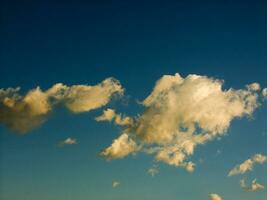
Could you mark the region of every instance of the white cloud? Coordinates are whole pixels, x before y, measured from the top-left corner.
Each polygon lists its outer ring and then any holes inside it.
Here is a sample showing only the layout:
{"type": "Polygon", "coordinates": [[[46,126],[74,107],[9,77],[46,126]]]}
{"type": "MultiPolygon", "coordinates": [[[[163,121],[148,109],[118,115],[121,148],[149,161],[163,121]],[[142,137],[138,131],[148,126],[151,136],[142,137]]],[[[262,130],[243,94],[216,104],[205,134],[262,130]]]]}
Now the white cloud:
{"type": "Polygon", "coordinates": [[[189,172],[194,172],[195,168],[195,164],[194,163],[190,161],[191,162],[186,163],[185,169],[189,172]]]}
{"type": "Polygon", "coordinates": [[[264,186],[256,182],[258,181],[255,179],[254,179],[249,187],[246,185],[245,179],[241,179],[240,182],[240,184],[241,188],[242,188],[246,191],[251,192],[255,192],[259,190],[261,190],[265,188],[264,186]]]}
{"type": "Polygon", "coordinates": [[[103,111],[103,114],[95,118],[96,121],[110,121],[114,120],[114,123],[118,125],[123,126],[131,125],[133,122],[133,121],[130,117],[124,116],[124,117],[120,114],[118,114],[114,111],[116,110],[111,109],[107,109],[103,111]]]}
{"type": "Polygon", "coordinates": [[[59,146],[62,147],[66,145],[73,145],[77,144],[77,140],[74,138],[69,138],[71,137],[67,138],[64,140],[60,142],[59,141],[59,146]]]}
{"type": "Polygon", "coordinates": [[[153,166],[147,170],[147,173],[153,177],[157,174],[159,173],[159,170],[158,169],[155,165],[153,166]]]}
{"type": "Polygon", "coordinates": [[[46,119],[56,105],[61,104],[65,105],[69,110],[76,113],[89,111],[93,109],[100,108],[108,103],[113,94],[123,94],[123,89],[118,81],[112,78],[108,78],[99,84],[94,86],[84,85],[76,85],[68,87],[60,83],[53,85],[50,89],[43,91],[38,87],[29,91],[24,97],[19,94],[20,88],[16,88],[0,89],[0,123],[18,132],[25,133],[41,125],[46,119]]]}
{"type": "Polygon", "coordinates": [[[115,188],[119,186],[120,184],[121,183],[117,181],[113,181],[112,183],[112,187],[115,188]]]}
{"type": "Polygon", "coordinates": [[[261,89],[260,84],[256,83],[253,83],[251,84],[246,87],[250,90],[257,91],[261,89]]]}
{"type": "Polygon", "coordinates": [[[101,155],[107,157],[111,159],[117,159],[125,157],[127,155],[135,153],[138,149],[138,147],[134,140],[133,140],[126,134],[122,134],[119,138],[115,139],[110,147],[106,148],[105,150],[101,152],[101,155]]]}
{"type": "Polygon", "coordinates": [[[115,111],[112,109],[107,109],[106,111],[105,109],[102,115],[95,118],[96,121],[109,121],[113,120],[116,115],[115,111]]]}
{"type": "Polygon", "coordinates": [[[266,98],[267,98],[267,88],[264,88],[262,91],[262,95],[266,98]]]}
{"type": "Polygon", "coordinates": [[[71,86],[67,91],[64,96],[65,102],[66,107],[72,111],[72,112],[76,112],[76,113],[89,111],[93,109],[99,108],[107,104],[114,93],[117,93],[122,94],[123,90],[119,82],[116,80],[112,78],[108,78],[103,81],[103,82],[99,84],[94,86],[80,85],[71,86]]]}
{"type": "Polygon", "coordinates": [[[248,171],[252,171],[255,164],[262,164],[266,162],[267,162],[267,156],[265,155],[260,154],[256,154],[250,158],[246,160],[242,163],[238,165],[235,166],[228,174],[228,176],[232,176],[240,174],[243,174],[247,172],[248,171]]]}
{"type": "MultiPolygon", "coordinates": [[[[133,144],[139,147],[139,151],[155,155],[155,160],[167,163],[167,164],[179,167],[183,167],[189,171],[194,171],[194,164],[187,160],[194,153],[196,146],[200,145],[219,137],[225,134],[230,125],[231,121],[235,118],[239,118],[245,116],[250,116],[259,105],[258,98],[258,90],[260,86],[256,83],[249,85],[244,89],[236,90],[231,88],[227,90],[222,89],[222,81],[204,76],[192,75],[182,78],[178,73],[173,76],[167,75],[158,80],[151,94],[141,103],[145,107],[144,112],[136,117],[131,119],[127,125],[123,127],[122,136],[126,138],[133,144]]],[[[123,152],[119,158],[126,156],[134,151],[125,152],[125,145],[115,145],[120,139],[121,135],[118,140],[114,140],[112,145],[103,151],[102,155],[107,155],[109,159],[118,157],[119,152],[123,152]],[[111,148],[114,149],[114,144],[116,147],[116,155],[108,154],[111,148]]]]}
{"type": "Polygon", "coordinates": [[[222,200],[222,197],[215,193],[211,193],[213,194],[210,194],[210,199],[213,200],[222,200]]]}

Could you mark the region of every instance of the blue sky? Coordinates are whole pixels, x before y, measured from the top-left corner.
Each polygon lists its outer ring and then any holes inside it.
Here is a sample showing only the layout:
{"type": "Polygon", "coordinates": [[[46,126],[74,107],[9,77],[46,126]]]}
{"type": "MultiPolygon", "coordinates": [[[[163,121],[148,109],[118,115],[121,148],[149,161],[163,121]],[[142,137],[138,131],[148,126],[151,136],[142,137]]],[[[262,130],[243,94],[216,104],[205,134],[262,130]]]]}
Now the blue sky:
{"type": "Polygon", "coordinates": [[[256,82],[263,88],[267,88],[267,25],[266,3],[262,1],[219,1],[215,2],[159,1],[98,1],[61,3],[56,1],[52,3],[37,1],[26,3],[3,1],[1,6],[0,61],[1,70],[0,88],[21,87],[20,95],[38,86],[46,90],[58,82],[69,86],[76,85],[97,85],[109,76],[117,79],[125,90],[124,96],[112,98],[108,104],[89,111],[74,114],[60,105],[53,110],[44,124],[22,135],[2,124],[0,128],[1,159],[0,166],[0,197],[4,200],[120,200],[150,200],[171,199],[202,200],[209,199],[210,193],[216,193],[228,200],[247,200],[251,199],[266,200],[266,189],[255,192],[247,192],[240,188],[239,180],[245,176],[250,183],[254,178],[267,187],[267,164],[256,165],[251,172],[227,178],[228,172],[234,167],[257,153],[267,155],[267,127],[266,123],[267,105],[260,97],[261,105],[253,112],[252,117],[244,117],[232,120],[226,134],[219,138],[196,147],[194,153],[190,158],[197,166],[192,174],[182,168],[169,165],[163,162],[155,162],[153,156],[141,152],[124,158],[109,161],[98,155],[102,150],[110,145],[123,129],[111,122],[97,122],[93,119],[102,114],[103,110],[110,108],[130,116],[142,115],[145,108],[138,103],[150,95],[157,81],[164,75],[173,75],[178,72],[184,79],[190,74],[194,74],[224,80],[223,88],[245,89],[245,85],[256,82]],[[69,137],[77,139],[77,144],[58,147],[58,143],[69,137]],[[152,178],[146,171],[156,163],[160,172],[152,178]],[[120,186],[112,188],[112,181],[120,181],[120,186]]]}

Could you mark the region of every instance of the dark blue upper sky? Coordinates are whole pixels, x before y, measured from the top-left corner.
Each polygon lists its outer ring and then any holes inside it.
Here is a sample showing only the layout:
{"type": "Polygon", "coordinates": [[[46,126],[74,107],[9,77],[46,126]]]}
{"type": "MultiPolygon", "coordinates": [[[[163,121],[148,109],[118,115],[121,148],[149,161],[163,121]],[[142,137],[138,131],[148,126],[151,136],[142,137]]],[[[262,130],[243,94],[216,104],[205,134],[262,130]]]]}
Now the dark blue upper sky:
{"type": "MultiPolygon", "coordinates": [[[[1,71],[2,77],[0,83],[2,87],[21,85],[29,87],[38,84],[47,87],[54,83],[59,81],[67,83],[81,83],[96,82],[108,76],[114,76],[122,82],[128,90],[133,90],[143,85],[149,84],[147,91],[162,74],[172,74],[176,72],[183,74],[193,73],[211,75],[224,79],[235,85],[251,82],[259,74],[266,74],[267,18],[265,1],[214,1],[208,2],[166,1],[89,1],[85,3],[73,1],[72,3],[27,1],[27,3],[4,1],[1,6],[1,71]],[[145,78],[140,80],[140,76],[145,78]]],[[[257,77],[260,83],[264,82],[264,77],[257,77]]]]}
{"type": "MultiPolygon", "coordinates": [[[[155,83],[162,75],[179,73],[183,76],[190,74],[205,75],[225,80],[225,87],[242,88],[248,83],[259,82],[263,87],[267,87],[267,1],[146,1],[64,1],[22,1],[2,0],[0,4],[0,88],[21,86],[23,93],[37,86],[46,89],[56,83],[61,82],[67,85],[80,84],[94,85],[111,76],[119,80],[123,86],[133,105],[126,109],[134,113],[140,108],[135,103],[136,99],[141,100],[148,96],[155,83]]],[[[107,124],[97,124],[92,120],[100,111],[74,116],[62,110],[41,128],[23,137],[12,134],[5,128],[1,126],[0,130],[2,143],[2,159],[4,164],[0,165],[4,181],[0,182],[6,200],[19,200],[21,196],[28,200],[74,200],[114,200],[127,199],[131,200],[182,199],[208,199],[208,194],[213,190],[223,193],[230,200],[256,199],[252,196],[245,196],[238,186],[238,179],[230,180],[224,177],[226,170],[238,161],[233,158],[238,153],[242,154],[239,161],[244,160],[257,151],[266,149],[266,137],[262,141],[262,132],[267,131],[265,120],[267,111],[265,103],[262,110],[256,113],[256,120],[244,126],[249,120],[245,119],[235,123],[230,131],[234,135],[221,141],[216,141],[206,149],[200,149],[200,156],[207,154],[215,160],[208,160],[195,174],[188,174],[179,169],[162,166],[162,174],[154,179],[145,174],[153,159],[142,156],[108,163],[97,157],[97,153],[115,138],[118,130],[107,124]],[[69,136],[74,136],[81,142],[73,149],[58,150],[53,144],[69,136]],[[227,157],[216,158],[214,154],[223,142],[227,157]],[[114,191],[110,186],[110,182],[118,178],[122,183],[121,187],[114,191]],[[249,142],[255,141],[256,145],[241,151],[249,142]],[[254,130],[258,133],[257,140],[248,134],[254,130]],[[221,164],[225,161],[234,161],[224,168],[221,164]],[[219,182],[216,178],[217,174],[226,179],[219,182]],[[234,142],[240,142],[236,150],[234,142]],[[211,174],[204,174],[207,168],[211,174]],[[245,137],[241,141],[237,137],[245,137]],[[219,168],[215,163],[220,163],[219,168]]],[[[259,200],[264,200],[266,192],[257,195],[259,200]]]]}

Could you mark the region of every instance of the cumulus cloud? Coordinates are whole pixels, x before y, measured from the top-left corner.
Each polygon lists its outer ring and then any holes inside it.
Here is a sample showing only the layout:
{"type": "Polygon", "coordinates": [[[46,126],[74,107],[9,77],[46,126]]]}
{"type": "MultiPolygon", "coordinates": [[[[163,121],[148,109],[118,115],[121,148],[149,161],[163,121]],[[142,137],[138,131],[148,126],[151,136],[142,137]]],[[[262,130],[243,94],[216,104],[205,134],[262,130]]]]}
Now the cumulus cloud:
{"type": "Polygon", "coordinates": [[[114,93],[118,93],[122,94],[123,93],[123,89],[118,81],[112,78],[108,78],[99,84],[94,86],[83,85],[79,85],[71,86],[65,94],[64,97],[65,104],[67,108],[73,112],[79,113],[80,112],[84,112],[99,108],[106,105],[110,100],[110,99],[114,93]]]}
{"type": "Polygon", "coordinates": [[[67,86],[60,83],[54,85],[48,90],[44,91],[39,87],[31,90],[24,96],[19,95],[20,88],[14,88],[0,89],[0,123],[16,131],[23,133],[27,132],[41,125],[46,119],[56,105],[63,104],[66,108],[75,113],[84,112],[99,108],[107,104],[114,94],[123,94],[123,89],[118,81],[112,78],[109,78],[94,86],[84,85],[67,86]]]}
{"type": "Polygon", "coordinates": [[[210,199],[213,200],[222,200],[222,197],[215,193],[211,193],[213,194],[210,194],[210,199]]]}
{"type": "Polygon", "coordinates": [[[249,187],[246,185],[245,179],[241,179],[240,182],[241,189],[242,187],[245,191],[250,192],[255,192],[259,190],[261,190],[265,188],[264,186],[256,182],[258,181],[255,179],[254,179],[249,187]]]}
{"type": "Polygon", "coordinates": [[[120,184],[121,183],[117,181],[113,181],[112,183],[112,187],[115,188],[119,186],[120,184]]]}
{"type": "Polygon", "coordinates": [[[107,148],[101,152],[101,155],[109,158],[110,159],[117,159],[125,157],[127,155],[135,153],[139,148],[135,141],[128,136],[128,134],[123,134],[113,141],[112,145],[107,148]]]}
{"type": "Polygon", "coordinates": [[[67,138],[64,140],[60,142],[59,141],[59,146],[62,147],[66,145],[73,145],[77,144],[77,140],[74,138],[69,138],[71,137],[67,138]]]}
{"type": "Polygon", "coordinates": [[[228,174],[228,176],[232,176],[240,174],[243,174],[247,172],[248,171],[252,171],[255,164],[262,164],[266,162],[267,162],[267,155],[257,154],[256,154],[250,158],[246,160],[242,163],[238,165],[236,165],[233,169],[232,168],[228,174]]]}
{"type": "MultiPolygon", "coordinates": [[[[172,75],[168,75],[164,76],[157,81],[153,90],[150,95],[141,102],[144,108],[144,112],[136,117],[129,118],[127,125],[124,124],[122,132],[118,139],[115,139],[112,144],[101,153],[109,159],[122,158],[134,152],[139,151],[155,155],[155,160],[179,167],[183,167],[189,171],[193,172],[195,164],[187,159],[194,153],[196,146],[200,145],[224,135],[229,127],[232,120],[236,118],[240,118],[244,116],[250,116],[259,105],[258,95],[260,88],[259,84],[255,83],[248,85],[243,89],[236,90],[231,88],[227,90],[222,88],[223,81],[204,76],[194,75],[189,75],[184,78],[178,74],[172,75]]],[[[116,117],[115,111],[107,111],[96,120],[100,121],[107,120],[110,121],[116,117]]]]}

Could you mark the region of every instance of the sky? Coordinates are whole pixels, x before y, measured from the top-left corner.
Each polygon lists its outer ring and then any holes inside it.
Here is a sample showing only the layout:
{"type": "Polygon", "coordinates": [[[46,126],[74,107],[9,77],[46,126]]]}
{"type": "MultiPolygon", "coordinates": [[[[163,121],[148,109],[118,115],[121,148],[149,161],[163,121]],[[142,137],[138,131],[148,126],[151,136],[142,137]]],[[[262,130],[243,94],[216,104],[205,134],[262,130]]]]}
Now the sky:
{"type": "Polygon", "coordinates": [[[267,126],[266,122],[267,108],[267,53],[267,4],[263,1],[103,1],[27,1],[23,2],[3,0],[1,2],[0,51],[0,199],[7,200],[158,200],[166,199],[196,200],[267,200],[267,126]]]}

